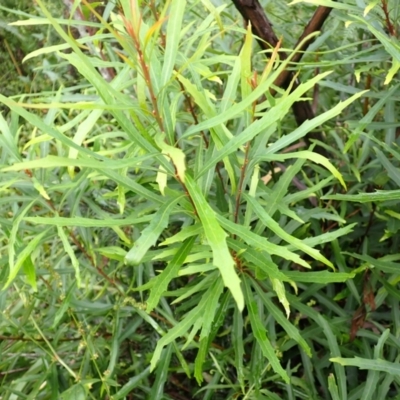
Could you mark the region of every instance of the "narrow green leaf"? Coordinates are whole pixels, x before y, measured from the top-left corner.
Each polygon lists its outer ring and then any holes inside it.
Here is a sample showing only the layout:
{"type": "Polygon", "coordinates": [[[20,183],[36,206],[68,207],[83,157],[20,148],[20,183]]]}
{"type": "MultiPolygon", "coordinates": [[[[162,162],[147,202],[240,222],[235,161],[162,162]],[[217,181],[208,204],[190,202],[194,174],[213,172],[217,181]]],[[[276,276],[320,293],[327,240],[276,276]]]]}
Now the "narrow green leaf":
{"type": "Polygon", "coordinates": [[[337,282],[344,282],[355,277],[356,273],[331,272],[327,271],[309,272],[295,271],[291,271],[283,271],[283,274],[288,278],[296,282],[313,283],[320,283],[325,284],[337,282]]]}
{"type": "MultiPolygon", "coordinates": [[[[337,339],[332,330],[329,324],[325,318],[318,314],[318,323],[322,328],[327,339],[329,348],[331,353],[334,357],[340,357],[340,349],[337,342],[337,339]]],[[[337,382],[338,380],[340,399],[343,400],[347,400],[347,382],[345,370],[344,368],[336,364],[334,366],[337,382]]],[[[335,362],[331,358],[330,361],[335,362]]]]}
{"type": "Polygon", "coordinates": [[[0,94],[0,102],[6,105],[16,113],[24,118],[34,126],[38,127],[41,131],[48,133],[52,137],[58,140],[69,148],[74,148],[80,152],[96,158],[98,159],[103,157],[97,155],[93,152],[83,147],[81,147],[75,143],[70,139],[62,134],[54,128],[48,125],[38,116],[26,110],[13,100],[4,96],[0,94]]]}
{"type": "Polygon", "coordinates": [[[284,307],[286,314],[286,316],[289,320],[290,314],[290,306],[286,296],[286,293],[284,284],[281,280],[274,278],[270,278],[274,290],[277,295],[279,301],[282,305],[284,307]]]}
{"type": "Polygon", "coordinates": [[[351,129],[351,133],[349,139],[346,144],[343,151],[345,154],[357,140],[362,132],[366,128],[372,128],[373,120],[376,119],[376,115],[381,112],[381,111],[394,95],[398,89],[398,84],[389,91],[382,93],[378,101],[368,110],[367,114],[363,116],[360,120],[358,120],[354,127],[349,124],[351,129]]]}
{"type": "Polygon", "coordinates": [[[171,304],[176,304],[190,297],[199,292],[207,289],[212,283],[215,279],[218,279],[219,273],[219,272],[215,271],[215,273],[211,273],[207,275],[198,283],[187,290],[181,295],[172,302],[171,304]]]}
{"type": "Polygon", "coordinates": [[[291,338],[302,347],[308,356],[310,357],[312,356],[310,347],[302,336],[298,329],[291,323],[287,319],[282,312],[271,300],[261,288],[256,281],[252,280],[252,285],[268,311],[274,317],[277,322],[286,332],[289,336],[291,338]]]}
{"type": "Polygon", "coordinates": [[[32,261],[32,257],[30,255],[24,260],[23,265],[23,272],[25,273],[26,279],[28,283],[32,288],[34,292],[38,292],[37,291],[36,272],[35,267],[32,261]]]}
{"type": "Polygon", "coordinates": [[[61,226],[57,226],[58,235],[63,245],[64,249],[70,258],[73,267],[75,271],[75,278],[77,283],[77,287],[80,288],[81,286],[81,278],[80,273],[79,262],[76,256],[72,247],[69,242],[67,237],[62,227],[61,226]]]}
{"type": "MultiPolygon", "coordinates": [[[[35,202],[35,200],[27,205],[15,218],[12,224],[8,245],[8,252],[9,274],[8,279],[5,285],[4,290],[16,276],[20,267],[23,265],[21,264],[17,269],[15,263],[14,264],[15,251],[17,240],[18,232],[20,224],[24,217],[32,207],[35,202]]],[[[27,256],[30,254],[28,252],[27,256]]]]}
{"type": "MultiPolygon", "coordinates": [[[[87,136],[93,129],[98,120],[101,116],[105,110],[98,109],[90,112],[85,112],[88,116],[79,126],[73,138],[73,142],[80,146],[81,146],[83,142],[87,136]]],[[[68,158],[73,159],[77,158],[78,154],[78,150],[75,148],[70,148],[69,151],[68,158]]],[[[74,167],[70,165],[69,170],[70,177],[73,177],[75,173],[74,171],[74,167]]]]}
{"type": "Polygon", "coordinates": [[[197,236],[203,233],[203,230],[201,224],[194,224],[196,225],[192,225],[184,227],[181,231],[160,243],[160,246],[166,246],[175,243],[180,243],[192,236],[197,236]]]}
{"type": "Polygon", "coordinates": [[[267,252],[259,251],[255,250],[244,243],[228,238],[227,242],[230,248],[234,250],[240,257],[245,259],[247,262],[251,263],[256,267],[261,269],[268,277],[273,278],[279,279],[283,281],[289,280],[284,273],[280,271],[278,265],[272,261],[272,259],[267,252]]]}
{"type": "Polygon", "coordinates": [[[177,338],[185,335],[192,325],[194,325],[198,320],[203,318],[204,309],[207,304],[203,301],[189,312],[185,316],[182,321],[177,324],[166,333],[157,343],[157,345],[152,357],[151,362],[151,371],[153,371],[156,365],[160,358],[161,354],[163,348],[177,338]]]}
{"type": "Polygon", "coordinates": [[[168,145],[165,141],[165,133],[160,133],[155,137],[155,141],[165,155],[167,155],[171,159],[176,171],[177,175],[182,182],[185,182],[185,172],[186,168],[185,161],[185,155],[183,151],[179,148],[168,145]]]}
{"type": "Polygon", "coordinates": [[[385,201],[400,200],[400,190],[380,190],[370,193],[361,193],[354,195],[343,195],[345,194],[327,195],[322,197],[323,200],[335,200],[355,202],[364,203],[385,201]]]}
{"type": "Polygon", "coordinates": [[[152,389],[148,397],[155,400],[160,400],[164,398],[164,388],[165,384],[168,380],[169,366],[171,359],[173,347],[171,342],[163,352],[160,362],[157,367],[156,376],[155,380],[152,386],[152,389]]]}
{"type": "Polygon", "coordinates": [[[160,275],[153,279],[154,283],[149,296],[147,303],[146,311],[149,313],[156,307],[162,295],[166,291],[171,280],[177,276],[179,268],[182,266],[187,256],[192,248],[196,238],[197,237],[193,236],[184,241],[182,245],[178,250],[171,261],[169,262],[167,267],[164,269],[160,275]]]}
{"type": "Polygon", "coordinates": [[[274,371],[281,376],[286,383],[290,383],[290,379],[286,371],[282,367],[273,347],[268,339],[265,327],[259,316],[259,312],[258,310],[257,303],[254,299],[254,296],[251,290],[250,285],[245,276],[243,282],[243,290],[245,298],[253,334],[256,339],[259,346],[265,358],[267,358],[271,365],[274,371]]]}
{"type": "MultiPolygon", "coordinates": [[[[251,94],[239,103],[235,104],[230,107],[223,113],[217,115],[197,125],[191,127],[185,132],[184,137],[192,135],[203,130],[207,130],[215,126],[222,124],[228,120],[235,118],[239,114],[250,106],[255,101],[266,92],[277,77],[278,70],[275,70],[269,77],[252,91],[251,94]]],[[[288,96],[284,99],[274,111],[275,113],[279,111],[282,115],[286,114],[292,103],[299,99],[303,94],[321,80],[331,73],[331,71],[327,71],[315,77],[300,85],[288,96]]],[[[284,65],[286,63],[282,63],[279,69],[284,65]]],[[[272,116],[273,112],[268,115],[272,116]]]]}
{"type": "Polygon", "coordinates": [[[200,336],[200,340],[206,339],[209,335],[211,330],[211,326],[214,320],[215,315],[218,309],[218,302],[223,290],[224,284],[222,278],[215,280],[209,291],[208,298],[204,312],[203,322],[202,329],[200,336]]]}
{"type": "Polygon", "coordinates": [[[179,41],[181,33],[182,23],[186,5],[186,0],[172,0],[168,20],[166,35],[166,40],[165,53],[163,59],[163,64],[160,85],[162,89],[167,83],[171,77],[172,72],[176,62],[176,58],[178,53],[179,41]]]}
{"type": "MultiPolygon", "coordinates": [[[[49,228],[33,237],[18,255],[15,264],[10,264],[10,269],[8,278],[3,289],[7,288],[12,281],[14,280],[22,266],[26,267],[26,272],[28,272],[28,281],[29,279],[32,285],[32,280],[36,272],[29,270],[34,268],[30,260],[30,256],[33,251],[36,250],[45,235],[46,236],[49,232],[49,228]]],[[[33,285],[36,286],[36,283],[33,285]]]]}
{"type": "Polygon", "coordinates": [[[292,153],[278,154],[274,154],[273,159],[277,161],[283,161],[287,159],[294,158],[298,158],[307,159],[322,165],[332,173],[332,175],[336,177],[346,190],[346,185],[341,174],[330,162],[327,158],[317,153],[310,151],[298,151],[300,152],[292,153]]]}
{"type": "Polygon", "coordinates": [[[14,138],[7,121],[4,118],[2,114],[0,114],[0,133],[1,131],[0,140],[0,146],[3,152],[7,152],[9,156],[13,158],[15,161],[19,161],[21,158],[17,145],[15,138],[14,138]]]}
{"type": "Polygon", "coordinates": [[[167,202],[155,213],[153,218],[149,225],[143,230],[139,238],[134,245],[125,256],[125,263],[132,265],[136,265],[140,264],[143,258],[151,246],[155,245],[160,235],[168,225],[169,220],[169,216],[174,207],[181,198],[180,196],[167,202]]]}
{"type": "Polygon", "coordinates": [[[362,18],[356,15],[352,15],[352,17],[368,27],[368,31],[372,33],[381,43],[384,47],[387,52],[392,56],[395,61],[400,62],[400,54],[398,44],[394,41],[386,34],[378,30],[371,24],[370,24],[366,18],[362,18]]]}
{"type": "Polygon", "coordinates": [[[237,90],[240,78],[241,66],[241,59],[239,56],[235,56],[235,62],[233,68],[228,75],[226,83],[225,91],[224,92],[221,101],[219,105],[219,112],[222,113],[226,111],[230,106],[236,102],[237,90]]]}
{"type": "Polygon", "coordinates": [[[364,387],[364,389],[361,396],[361,399],[366,400],[371,400],[372,398],[376,398],[376,392],[379,386],[378,385],[380,378],[380,373],[377,371],[373,370],[369,370],[366,379],[366,383],[364,387]]]}
{"type": "MultiPolygon", "coordinates": [[[[208,349],[220,330],[221,326],[224,324],[228,310],[228,308],[231,302],[231,296],[228,290],[223,295],[219,305],[218,310],[215,316],[211,331],[208,337],[200,341],[200,345],[198,353],[196,357],[195,364],[195,370],[194,375],[196,379],[199,384],[203,381],[202,369],[208,349]]],[[[236,307],[235,309],[236,312],[240,313],[236,307]]]]}
{"type": "Polygon", "coordinates": [[[244,325],[243,316],[236,308],[233,315],[233,321],[231,338],[234,351],[235,355],[235,366],[237,373],[237,378],[240,383],[243,391],[245,381],[245,372],[243,367],[244,361],[244,356],[245,352],[244,350],[243,329],[244,325]]]}
{"type": "Polygon", "coordinates": [[[350,256],[363,261],[368,264],[368,268],[374,267],[384,272],[397,274],[400,270],[400,264],[389,260],[384,257],[382,257],[378,259],[372,257],[366,254],[362,254],[350,253],[345,252],[344,254],[350,255],[350,256]]]}
{"type": "Polygon", "coordinates": [[[217,220],[226,230],[235,235],[239,237],[255,249],[260,249],[265,251],[271,255],[276,255],[301,265],[306,268],[311,268],[309,264],[296,254],[290,251],[284,246],[279,246],[269,242],[266,238],[260,236],[252,232],[248,229],[244,227],[234,223],[226,219],[219,215],[217,215],[217,220]]]}
{"type": "MultiPolygon", "coordinates": [[[[353,229],[357,224],[358,223],[354,223],[348,225],[343,228],[337,229],[333,231],[327,232],[320,235],[303,239],[304,243],[310,246],[314,246],[319,245],[324,243],[328,243],[342,236],[344,236],[348,234],[353,231],[353,229]]],[[[318,215],[317,211],[314,216],[318,216],[318,215]]]]}
{"type": "MultiPolygon", "coordinates": [[[[339,103],[328,111],[319,115],[311,120],[307,120],[300,126],[291,133],[287,135],[283,136],[270,146],[266,149],[265,153],[267,157],[272,157],[269,154],[277,155],[278,152],[283,149],[288,147],[289,145],[305,136],[307,133],[320,126],[325,122],[337,116],[348,106],[360,97],[367,93],[369,91],[361,91],[352,96],[344,101],[339,103]]],[[[262,157],[260,157],[261,162],[262,157]]]]}
{"type": "Polygon", "coordinates": [[[83,158],[75,159],[51,155],[47,156],[42,158],[31,160],[26,160],[22,162],[16,163],[10,166],[3,168],[2,171],[20,171],[26,169],[46,168],[69,167],[85,167],[102,171],[104,169],[120,170],[121,168],[136,167],[155,155],[150,156],[150,155],[139,157],[123,159],[119,159],[118,161],[106,159],[104,160],[95,160],[92,158],[85,159],[83,158]]]}
{"type": "Polygon", "coordinates": [[[328,377],[328,385],[329,391],[332,397],[332,400],[341,400],[339,396],[338,388],[336,382],[334,374],[330,373],[328,377]]]}
{"type": "Polygon", "coordinates": [[[271,216],[273,216],[280,205],[282,205],[282,201],[289,190],[288,189],[292,182],[294,178],[300,171],[305,162],[305,159],[297,159],[295,163],[287,168],[274,186],[273,190],[271,194],[268,198],[268,202],[265,209],[267,213],[271,216]]]}
{"type": "Polygon", "coordinates": [[[24,220],[25,221],[35,224],[49,225],[65,227],[103,227],[124,226],[137,224],[147,222],[154,220],[155,214],[141,217],[128,217],[125,219],[121,219],[117,218],[113,219],[108,218],[104,219],[95,219],[80,217],[69,217],[71,218],[57,216],[53,217],[25,217],[24,220]]]}
{"type": "Polygon", "coordinates": [[[332,268],[334,268],[333,264],[328,260],[317,250],[307,245],[302,241],[296,238],[289,234],[272,218],[268,215],[260,204],[255,198],[248,195],[245,192],[243,195],[247,202],[252,206],[254,211],[263,223],[272,231],[277,235],[287,242],[291,244],[298,249],[309,255],[315,259],[320,261],[332,268]]]}
{"type": "Polygon", "coordinates": [[[134,389],[141,384],[144,379],[150,374],[150,367],[147,367],[142,371],[138,374],[129,379],[129,380],[117,393],[113,395],[113,399],[116,400],[121,400],[126,399],[126,397],[132,393],[133,389],[134,389]]]}
{"type": "Polygon", "coordinates": [[[342,366],[353,366],[357,367],[362,370],[370,370],[384,372],[390,374],[400,376],[400,363],[395,363],[380,359],[368,359],[359,357],[349,358],[333,357],[335,358],[330,358],[330,361],[341,365],[342,366]]]}
{"type": "Polygon", "coordinates": [[[374,147],[374,150],[379,160],[382,164],[382,165],[386,170],[388,174],[388,175],[393,181],[396,185],[398,187],[400,187],[400,169],[395,167],[393,164],[393,162],[386,158],[386,156],[378,149],[374,147]]]}
{"type": "Polygon", "coordinates": [[[200,341],[199,349],[198,350],[195,361],[194,375],[198,384],[200,385],[203,381],[204,380],[203,373],[203,366],[209,347],[209,342],[208,338],[204,338],[204,339],[200,341]]]}
{"type": "Polygon", "coordinates": [[[76,288],[76,282],[74,281],[69,288],[66,295],[62,300],[61,306],[60,307],[56,312],[55,314],[53,323],[51,327],[53,329],[55,329],[58,325],[65,313],[68,309],[70,305],[71,299],[73,296],[74,291],[76,288]]]}
{"type": "Polygon", "coordinates": [[[225,285],[231,291],[232,295],[235,300],[239,310],[243,310],[244,306],[244,300],[242,291],[240,285],[240,280],[234,268],[235,264],[229,251],[226,241],[227,234],[223,230],[216,219],[216,215],[191,177],[187,175],[186,185],[189,193],[195,206],[209,244],[213,252],[213,262],[218,269],[219,269],[225,285]]]}
{"type": "MultiPolygon", "coordinates": [[[[240,71],[241,77],[241,93],[243,99],[250,95],[252,91],[251,81],[252,75],[252,67],[251,63],[253,43],[253,37],[250,23],[248,23],[245,39],[240,55],[241,65],[240,71]]],[[[249,107],[246,114],[245,121],[246,127],[251,121],[251,107],[249,107]]]]}
{"type": "Polygon", "coordinates": [[[160,164],[157,174],[156,181],[159,187],[159,189],[162,195],[166,194],[165,193],[165,189],[167,186],[168,176],[167,172],[163,166],[161,165],[160,164]]]}

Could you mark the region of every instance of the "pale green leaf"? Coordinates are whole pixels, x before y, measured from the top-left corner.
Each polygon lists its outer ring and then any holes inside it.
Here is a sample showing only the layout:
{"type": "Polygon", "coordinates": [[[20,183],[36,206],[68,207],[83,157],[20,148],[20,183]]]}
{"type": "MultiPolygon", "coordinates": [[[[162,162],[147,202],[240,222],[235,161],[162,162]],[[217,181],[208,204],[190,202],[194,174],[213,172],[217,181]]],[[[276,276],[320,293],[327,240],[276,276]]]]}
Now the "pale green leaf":
{"type": "Polygon", "coordinates": [[[371,193],[361,193],[354,195],[339,194],[333,195],[327,195],[322,197],[322,199],[333,200],[346,201],[363,203],[376,202],[387,201],[400,200],[400,190],[378,190],[371,193]]]}
{"type": "Polygon", "coordinates": [[[253,197],[243,194],[247,201],[253,208],[254,211],[263,223],[272,231],[277,235],[298,249],[304,252],[309,255],[315,259],[320,261],[332,268],[334,268],[332,263],[328,260],[317,250],[307,245],[302,241],[294,237],[287,233],[284,229],[280,227],[279,223],[269,216],[265,211],[258,201],[253,197]]]}
{"type": "Polygon", "coordinates": [[[132,265],[136,265],[140,264],[143,258],[151,246],[155,245],[160,235],[168,225],[169,220],[169,216],[175,206],[182,196],[168,201],[163,205],[160,208],[154,215],[149,225],[142,231],[140,236],[134,245],[125,256],[125,263],[132,265]]]}
{"type": "Polygon", "coordinates": [[[30,255],[24,260],[23,265],[23,271],[26,277],[27,283],[31,286],[33,291],[37,293],[37,287],[36,274],[35,265],[33,264],[31,255],[30,255]]]}
{"type": "Polygon", "coordinates": [[[165,155],[167,155],[171,159],[176,171],[177,176],[178,176],[180,181],[184,183],[185,181],[185,172],[186,168],[185,163],[185,153],[179,148],[168,145],[165,141],[165,134],[160,133],[154,138],[157,144],[165,155]]]}
{"type": "Polygon", "coordinates": [[[170,78],[176,62],[176,58],[178,53],[179,41],[181,33],[183,16],[185,15],[186,0],[172,0],[171,3],[166,32],[166,43],[161,76],[161,88],[166,85],[170,78]]]}
{"type": "Polygon", "coordinates": [[[219,269],[225,285],[231,292],[239,309],[243,311],[244,303],[243,294],[240,285],[240,280],[235,270],[235,265],[232,257],[229,251],[226,241],[227,234],[222,229],[217,220],[216,215],[206,200],[198,187],[192,178],[188,174],[186,184],[189,194],[194,204],[195,208],[203,227],[205,235],[213,252],[213,264],[219,269]]]}
{"type": "Polygon", "coordinates": [[[325,284],[337,282],[344,282],[355,277],[356,273],[333,272],[325,271],[307,272],[297,271],[291,270],[293,271],[283,271],[283,273],[287,278],[296,282],[314,283],[318,283],[325,284]]]}
{"type": "Polygon", "coordinates": [[[398,363],[390,362],[379,358],[377,359],[368,359],[359,357],[349,358],[333,357],[335,358],[330,358],[331,362],[337,363],[343,366],[350,366],[357,367],[362,370],[370,370],[384,372],[390,374],[400,376],[400,364],[398,363]]]}
{"type": "Polygon", "coordinates": [[[231,233],[239,237],[255,249],[260,249],[266,252],[271,255],[276,255],[301,265],[306,268],[311,268],[309,264],[303,260],[300,256],[288,250],[286,247],[277,245],[268,241],[265,237],[262,237],[252,232],[248,229],[244,227],[234,223],[226,219],[219,215],[217,215],[217,219],[221,226],[231,233]]]}
{"type": "Polygon", "coordinates": [[[290,312],[290,305],[286,297],[286,293],[284,283],[280,280],[275,278],[271,278],[271,282],[274,290],[277,295],[279,301],[282,305],[284,307],[286,314],[286,316],[289,320],[290,312]]]}
{"type": "Polygon", "coordinates": [[[53,217],[28,217],[22,218],[26,221],[34,224],[38,224],[69,227],[103,227],[126,226],[152,221],[154,219],[154,215],[147,215],[149,216],[137,217],[128,217],[124,219],[117,218],[113,219],[109,218],[101,219],[95,219],[80,217],[61,217],[57,216],[53,217]]]}
{"type": "Polygon", "coordinates": [[[57,226],[57,230],[59,238],[60,238],[63,245],[64,249],[68,255],[71,261],[72,266],[75,271],[75,277],[78,289],[79,288],[81,287],[81,280],[79,262],[72,247],[69,242],[67,237],[62,227],[61,226],[57,226]]]}
{"type": "Polygon", "coordinates": [[[188,238],[195,235],[199,235],[203,233],[203,229],[201,225],[202,224],[194,224],[196,225],[192,225],[184,227],[181,231],[160,243],[160,246],[166,246],[175,243],[180,243],[187,239],[188,238]]]}

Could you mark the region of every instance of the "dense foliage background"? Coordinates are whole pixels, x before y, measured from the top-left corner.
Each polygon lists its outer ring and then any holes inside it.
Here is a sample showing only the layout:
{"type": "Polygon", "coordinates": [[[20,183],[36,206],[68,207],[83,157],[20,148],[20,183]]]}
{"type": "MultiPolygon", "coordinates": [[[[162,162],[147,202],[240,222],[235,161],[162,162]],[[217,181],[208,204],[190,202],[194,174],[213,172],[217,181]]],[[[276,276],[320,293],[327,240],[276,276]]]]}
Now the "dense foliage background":
{"type": "Polygon", "coordinates": [[[5,0],[0,7],[1,112],[0,117],[0,282],[0,398],[5,399],[389,399],[400,399],[400,316],[399,299],[400,157],[398,136],[400,45],[398,38],[400,6],[396,0],[293,1],[260,1],[279,41],[275,48],[259,41],[235,6],[241,1],[203,0],[72,2],[5,0]],[[300,61],[292,62],[297,42],[318,6],[333,8],[300,61]],[[297,126],[293,111],[308,103],[316,116],[297,126]],[[291,73],[288,85],[276,85],[285,70],[291,73]]]}

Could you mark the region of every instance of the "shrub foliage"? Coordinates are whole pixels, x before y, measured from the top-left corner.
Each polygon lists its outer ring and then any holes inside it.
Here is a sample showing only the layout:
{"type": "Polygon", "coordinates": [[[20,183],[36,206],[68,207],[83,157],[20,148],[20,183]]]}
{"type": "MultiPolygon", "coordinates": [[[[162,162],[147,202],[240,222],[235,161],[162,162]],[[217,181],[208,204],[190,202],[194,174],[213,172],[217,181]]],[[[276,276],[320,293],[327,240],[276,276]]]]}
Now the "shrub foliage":
{"type": "Polygon", "coordinates": [[[0,95],[4,112],[0,115],[1,173],[1,316],[1,398],[64,399],[362,399],[395,397],[399,386],[399,243],[400,153],[397,145],[400,50],[395,23],[400,7],[385,0],[367,6],[362,2],[311,1],[329,13],[322,32],[303,31],[314,10],[306,2],[270,2],[257,10],[272,19],[277,43],[268,43],[251,15],[240,9],[243,4],[259,5],[257,1],[128,1],[97,3],[64,1],[70,8],[58,15],[37,0],[39,17],[14,10],[20,20],[12,24],[13,29],[46,26],[61,38],[29,53],[24,60],[40,59],[43,74],[52,79],[49,88],[36,94],[0,95]],[[299,120],[298,111],[307,105],[315,116],[299,120]]]}

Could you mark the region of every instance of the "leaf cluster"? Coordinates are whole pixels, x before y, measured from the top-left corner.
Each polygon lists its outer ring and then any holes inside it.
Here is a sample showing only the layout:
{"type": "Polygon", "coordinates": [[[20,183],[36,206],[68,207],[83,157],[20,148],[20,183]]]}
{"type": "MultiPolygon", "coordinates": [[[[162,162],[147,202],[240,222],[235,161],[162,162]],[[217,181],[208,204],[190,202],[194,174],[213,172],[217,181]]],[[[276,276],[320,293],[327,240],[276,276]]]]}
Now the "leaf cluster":
{"type": "MultiPolygon", "coordinates": [[[[399,387],[399,294],[399,153],[397,136],[399,45],[388,26],[385,9],[322,0],[311,3],[333,7],[332,19],[300,63],[292,63],[294,41],[286,31],[283,45],[288,58],[281,58],[279,46],[261,52],[250,26],[243,26],[231,3],[168,1],[164,3],[129,1],[73,4],[70,18],[57,16],[37,0],[42,14],[15,22],[12,26],[47,26],[61,38],[28,54],[25,59],[53,57],[81,74],[75,83],[29,96],[0,94],[0,102],[10,111],[0,115],[0,147],[1,301],[3,312],[0,319],[2,396],[6,398],[205,399],[381,399],[393,397],[399,387]],[[316,117],[296,127],[291,117],[291,107],[312,94],[318,103],[316,117]],[[273,84],[286,68],[301,76],[301,84],[282,89],[273,84]],[[318,128],[327,140],[306,147],[304,138],[318,128]],[[315,151],[316,144],[325,149],[329,158],[315,151]],[[87,36],[78,29],[85,25],[87,36]]],[[[296,1],[288,8],[274,6],[277,30],[286,28],[288,15],[296,16],[293,36],[310,14],[309,6],[296,1]]],[[[399,7],[394,5],[389,18],[395,19],[399,7]]]]}

